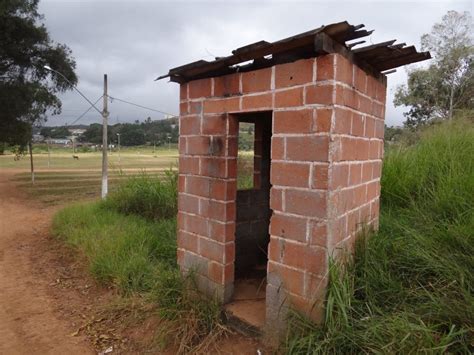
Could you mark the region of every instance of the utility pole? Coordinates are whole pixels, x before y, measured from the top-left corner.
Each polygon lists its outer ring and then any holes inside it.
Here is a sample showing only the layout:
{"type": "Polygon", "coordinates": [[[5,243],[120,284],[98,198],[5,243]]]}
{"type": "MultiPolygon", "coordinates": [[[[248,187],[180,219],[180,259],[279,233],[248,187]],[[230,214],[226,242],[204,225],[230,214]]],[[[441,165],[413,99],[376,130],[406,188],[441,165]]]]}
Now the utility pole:
{"type": "Polygon", "coordinates": [[[108,193],[108,157],[107,159],[108,147],[107,137],[108,117],[109,114],[108,109],[108,105],[107,82],[107,74],[104,74],[104,82],[103,105],[103,109],[102,113],[103,121],[103,137],[102,172],[102,188],[101,195],[102,199],[105,199],[108,193]]]}
{"type": "Polygon", "coordinates": [[[75,148],[75,136],[72,136],[72,142],[73,154],[75,154],[76,153],[75,148]]]}
{"type": "Polygon", "coordinates": [[[47,140],[48,156],[48,168],[50,168],[50,160],[51,158],[50,153],[50,149],[51,139],[49,136],[47,140]]]}
{"type": "Polygon", "coordinates": [[[118,138],[118,153],[119,167],[121,162],[120,149],[120,133],[116,133],[118,138]]]}

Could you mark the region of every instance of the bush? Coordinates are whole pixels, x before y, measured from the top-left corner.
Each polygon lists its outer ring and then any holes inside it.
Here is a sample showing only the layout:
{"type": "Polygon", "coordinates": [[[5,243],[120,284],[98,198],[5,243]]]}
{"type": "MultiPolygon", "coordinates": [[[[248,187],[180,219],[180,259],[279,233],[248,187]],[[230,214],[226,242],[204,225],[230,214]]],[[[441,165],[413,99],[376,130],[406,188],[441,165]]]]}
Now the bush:
{"type": "Polygon", "coordinates": [[[109,195],[105,202],[105,207],[125,214],[133,214],[141,216],[151,220],[157,220],[176,217],[177,211],[177,173],[170,170],[165,173],[165,178],[148,176],[144,173],[138,176],[130,177],[122,184],[118,188],[115,192],[109,195]]]}
{"type": "Polygon", "coordinates": [[[326,320],[321,326],[313,325],[297,314],[292,317],[289,335],[286,344],[289,353],[406,353],[418,352],[439,353],[471,353],[474,349],[474,213],[474,126],[464,120],[437,125],[424,132],[416,145],[407,148],[395,147],[387,152],[382,175],[382,205],[379,231],[372,236],[360,236],[353,261],[347,265],[332,264],[327,299],[326,320]]]}

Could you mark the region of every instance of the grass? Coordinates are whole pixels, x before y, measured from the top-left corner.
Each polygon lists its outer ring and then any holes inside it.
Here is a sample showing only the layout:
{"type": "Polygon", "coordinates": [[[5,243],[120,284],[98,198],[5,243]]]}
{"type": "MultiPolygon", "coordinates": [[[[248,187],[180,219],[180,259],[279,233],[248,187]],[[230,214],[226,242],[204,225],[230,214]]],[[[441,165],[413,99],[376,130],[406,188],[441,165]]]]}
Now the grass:
{"type": "Polygon", "coordinates": [[[426,130],[416,145],[408,147],[392,147],[386,154],[382,176],[382,200],[380,228],[377,233],[360,237],[353,261],[346,264],[332,263],[326,305],[326,320],[318,327],[295,313],[290,320],[290,330],[285,346],[289,354],[342,353],[471,353],[474,349],[474,128],[471,122],[461,121],[444,123],[426,130]]]}
{"type": "MultiPolygon", "coordinates": [[[[51,159],[48,167],[48,154],[43,151],[45,147],[37,146],[33,149],[35,165],[35,184],[31,185],[31,176],[29,172],[29,156],[23,156],[20,161],[15,161],[13,155],[0,155],[0,169],[10,170],[17,173],[13,179],[18,182],[20,187],[34,197],[47,204],[62,204],[77,200],[92,199],[100,197],[101,183],[101,169],[102,161],[101,153],[77,153],[79,160],[72,159],[72,148],[54,147],[51,152],[51,159]]],[[[119,162],[118,152],[111,152],[109,156],[109,191],[113,191],[120,186],[120,182],[131,176],[141,175],[162,176],[171,166],[175,166],[177,161],[177,149],[158,148],[154,152],[152,147],[129,147],[122,149],[119,162]]]]}
{"type": "Polygon", "coordinates": [[[218,302],[210,300],[196,291],[193,275],[182,276],[176,265],[176,223],[177,205],[176,190],[177,174],[170,171],[163,176],[157,177],[142,175],[128,178],[104,201],[69,206],[59,212],[55,217],[53,223],[53,233],[77,249],[86,256],[91,274],[104,285],[113,285],[126,297],[140,294],[162,319],[156,333],[156,341],[163,346],[172,343],[178,353],[204,351],[224,330],[220,316],[220,307],[218,302]]]}

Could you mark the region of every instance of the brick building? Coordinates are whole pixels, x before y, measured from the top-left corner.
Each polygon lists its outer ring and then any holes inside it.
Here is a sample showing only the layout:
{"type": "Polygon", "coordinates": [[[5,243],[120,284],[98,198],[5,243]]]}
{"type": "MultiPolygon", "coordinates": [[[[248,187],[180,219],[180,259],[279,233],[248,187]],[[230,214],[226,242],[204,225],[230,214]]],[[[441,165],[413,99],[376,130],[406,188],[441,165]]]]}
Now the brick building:
{"type": "Polygon", "coordinates": [[[293,307],[317,321],[322,318],[329,260],[352,250],[357,233],[365,226],[377,228],[379,212],[380,178],[382,162],[387,71],[399,66],[429,58],[429,53],[418,53],[415,48],[391,41],[354,49],[356,39],[369,35],[370,31],[343,22],[326,26],[273,43],[262,41],[234,50],[231,56],[217,59],[213,62],[199,61],[170,70],[166,77],[180,84],[179,195],[178,210],[178,262],[183,271],[195,269],[200,289],[228,304],[236,317],[246,303],[237,297],[243,280],[258,279],[255,300],[244,313],[252,313],[247,322],[257,327],[266,325],[268,331],[273,332],[283,326],[288,306],[293,307]],[[239,125],[254,124],[253,186],[249,189],[237,189],[239,125]],[[236,306],[240,300],[243,307],[236,306]]]}

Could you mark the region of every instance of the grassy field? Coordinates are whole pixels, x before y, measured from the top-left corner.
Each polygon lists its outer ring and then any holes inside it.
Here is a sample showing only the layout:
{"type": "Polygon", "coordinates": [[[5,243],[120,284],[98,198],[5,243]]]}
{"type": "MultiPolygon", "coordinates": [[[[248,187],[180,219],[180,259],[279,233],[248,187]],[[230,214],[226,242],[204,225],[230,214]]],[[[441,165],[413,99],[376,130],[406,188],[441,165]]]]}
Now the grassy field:
{"type": "MultiPolygon", "coordinates": [[[[0,155],[0,169],[12,170],[15,174],[14,180],[31,195],[38,198],[43,202],[50,204],[63,203],[80,199],[96,198],[100,196],[102,156],[100,152],[76,153],[80,160],[72,159],[72,150],[64,148],[52,148],[50,158],[42,146],[34,148],[35,184],[31,185],[30,164],[29,155],[22,156],[20,160],[14,160],[14,154],[0,155]]],[[[131,176],[145,174],[160,176],[167,170],[177,167],[178,159],[178,153],[174,146],[171,150],[162,147],[154,151],[152,147],[134,147],[132,148],[123,148],[120,153],[120,158],[118,152],[110,152],[109,157],[109,190],[113,191],[123,179],[131,176]]]]}

